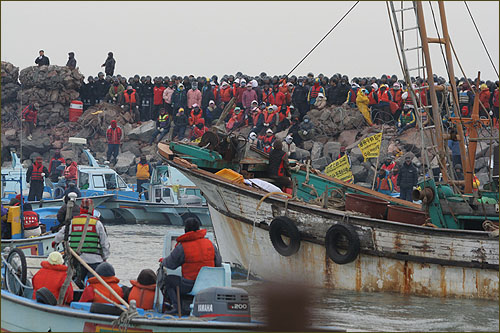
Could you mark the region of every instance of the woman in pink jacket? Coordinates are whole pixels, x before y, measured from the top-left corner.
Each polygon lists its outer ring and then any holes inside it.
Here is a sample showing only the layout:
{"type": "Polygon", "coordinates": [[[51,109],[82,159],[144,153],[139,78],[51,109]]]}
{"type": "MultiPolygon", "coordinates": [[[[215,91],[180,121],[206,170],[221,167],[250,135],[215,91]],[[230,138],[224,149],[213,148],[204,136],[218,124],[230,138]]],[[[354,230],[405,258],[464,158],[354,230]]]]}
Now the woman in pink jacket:
{"type": "Polygon", "coordinates": [[[242,104],[245,110],[245,113],[248,114],[250,110],[252,101],[257,100],[258,100],[257,94],[255,90],[253,90],[251,82],[246,85],[246,89],[243,93],[242,98],[242,104]]]}
{"type": "Polygon", "coordinates": [[[199,91],[197,82],[193,82],[192,84],[192,88],[187,92],[187,104],[188,108],[192,108],[194,104],[201,105],[202,98],[202,94],[200,90],[199,91]]]}

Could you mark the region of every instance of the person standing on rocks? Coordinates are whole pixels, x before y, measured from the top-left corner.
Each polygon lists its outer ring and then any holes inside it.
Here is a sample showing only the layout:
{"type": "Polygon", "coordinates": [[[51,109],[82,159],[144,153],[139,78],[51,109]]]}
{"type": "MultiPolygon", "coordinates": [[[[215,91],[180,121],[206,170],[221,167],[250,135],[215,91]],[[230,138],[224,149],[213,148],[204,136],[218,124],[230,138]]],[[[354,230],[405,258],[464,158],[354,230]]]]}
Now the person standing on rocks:
{"type": "Polygon", "coordinates": [[[416,168],[413,164],[410,156],[406,156],[405,161],[400,169],[397,184],[400,188],[400,198],[408,201],[412,202],[412,195],[413,187],[417,185],[418,177],[418,173],[416,168]]]}
{"type": "Polygon", "coordinates": [[[139,198],[142,193],[144,193],[145,200],[149,200],[149,196],[147,191],[143,189],[142,185],[148,183],[149,183],[151,175],[152,170],[150,165],[147,161],[145,154],[141,155],[139,163],[138,163],[136,168],[137,192],[139,192],[139,198]]]}
{"type": "Polygon", "coordinates": [[[75,58],[74,57],[74,52],[69,52],[68,55],[69,57],[66,66],[70,68],[71,69],[75,69],[76,67],[77,62],[75,58]]]}
{"type": "Polygon", "coordinates": [[[31,141],[32,139],[32,133],[35,127],[36,127],[37,119],[37,115],[39,108],[39,104],[37,103],[32,103],[34,104],[29,104],[22,112],[22,122],[26,125],[24,126],[25,130],[25,136],[26,134],[28,140],[31,141]]]}
{"type": "Polygon", "coordinates": [[[130,112],[131,116],[131,123],[135,123],[136,122],[140,123],[140,115],[139,111],[138,102],[140,99],[135,89],[130,85],[129,85],[125,91],[123,93],[122,107],[126,112],[130,112]]]}
{"type": "Polygon", "coordinates": [[[105,67],[105,71],[106,75],[108,75],[113,76],[113,75],[115,68],[116,61],[115,60],[113,57],[113,52],[108,52],[108,56],[104,64],[101,65],[101,67],[105,67]]]}
{"type": "Polygon", "coordinates": [[[27,171],[26,176],[26,182],[30,183],[30,187],[28,197],[28,201],[32,201],[36,200],[38,201],[42,199],[44,184],[44,178],[48,177],[49,173],[46,167],[43,166],[42,161],[42,157],[36,157],[35,163],[30,166],[27,171]]]}
{"type": "Polygon", "coordinates": [[[80,89],[80,96],[82,100],[84,109],[85,110],[94,105],[96,100],[95,91],[96,93],[96,85],[92,76],[88,76],[88,83],[82,85],[80,89]]]}
{"type": "Polygon", "coordinates": [[[314,105],[319,94],[320,93],[322,93],[324,97],[324,95],[326,95],[324,88],[321,86],[320,85],[320,80],[321,79],[317,78],[314,80],[314,84],[309,90],[309,92],[307,98],[308,102],[311,108],[314,105]]]}
{"type": "Polygon", "coordinates": [[[119,148],[121,143],[122,137],[122,130],[117,124],[116,120],[112,120],[107,130],[106,135],[108,143],[107,158],[109,162],[113,156],[116,164],[118,153],[119,155],[119,148]]]}
{"type": "Polygon", "coordinates": [[[162,83],[161,84],[162,80],[159,76],[154,79],[155,86],[154,84],[153,91],[153,112],[148,120],[156,120],[159,114],[159,110],[163,108],[164,101],[163,100],[163,93],[166,88],[164,87],[162,83]]]}
{"type": "Polygon", "coordinates": [[[120,84],[118,79],[114,77],[113,83],[110,87],[108,91],[108,95],[106,99],[106,100],[110,100],[115,104],[117,104],[121,95],[125,90],[125,88],[120,84]]]}
{"type": "Polygon", "coordinates": [[[172,137],[172,141],[176,136],[179,141],[183,140],[188,123],[188,119],[184,112],[184,108],[179,108],[177,113],[174,119],[174,128],[172,137]]]}
{"type": "Polygon", "coordinates": [[[171,116],[167,113],[165,108],[164,108],[160,110],[160,113],[156,122],[156,129],[151,138],[149,143],[150,145],[155,141],[157,136],[160,135],[158,142],[160,142],[163,138],[163,137],[169,133],[171,125],[170,117],[171,116]]]}
{"type": "Polygon", "coordinates": [[[104,73],[100,72],[98,74],[98,79],[95,83],[95,104],[98,104],[103,102],[104,101],[109,89],[109,85],[107,81],[106,82],[104,73]]]}
{"type": "Polygon", "coordinates": [[[36,64],[39,66],[45,66],[43,65],[49,66],[50,64],[49,58],[44,55],[44,50],[40,50],[39,53],[39,58],[38,56],[35,60],[35,64],[36,64]]]}

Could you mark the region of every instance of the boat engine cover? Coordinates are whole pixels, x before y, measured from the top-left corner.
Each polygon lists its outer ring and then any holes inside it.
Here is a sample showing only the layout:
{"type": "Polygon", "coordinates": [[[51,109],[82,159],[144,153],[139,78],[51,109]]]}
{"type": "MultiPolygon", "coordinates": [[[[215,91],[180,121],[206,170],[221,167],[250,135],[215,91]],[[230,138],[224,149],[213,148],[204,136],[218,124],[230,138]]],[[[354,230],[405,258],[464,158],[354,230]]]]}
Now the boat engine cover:
{"type": "Polygon", "coordinates": [[[250,322],[251,320],[250,306],[248,294],[246,291],[240,288],[228,287],[211,287],[198,292],[194,298],[192,316],[201,317],[216,321],[227,322],[250,322]]]}

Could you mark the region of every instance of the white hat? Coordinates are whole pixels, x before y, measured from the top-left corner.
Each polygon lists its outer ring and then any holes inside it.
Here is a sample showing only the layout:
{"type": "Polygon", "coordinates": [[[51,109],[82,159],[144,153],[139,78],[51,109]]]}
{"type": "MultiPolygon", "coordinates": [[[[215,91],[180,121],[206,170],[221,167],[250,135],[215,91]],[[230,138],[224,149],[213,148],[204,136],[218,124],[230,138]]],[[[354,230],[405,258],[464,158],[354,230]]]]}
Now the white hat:
{"type": "Polygon", "coordinates": [[[323,97],[324,99],[324,94],[322,93],[318,93],[318,97],[323,97]]]}
{"type": "Polygon", "coordinates": [[[253,84],[250,83],[246,84],[246,87],[252,87],[252,85],[253,84]]]}
{"type": "Polygon", "coordinates": [[[376,91],[378,90],[378,84],[376,83],[374,83],[370,86],[376,91]]]}
{"type": "Polygon", "coordinates": [[[393,88],[400,88],[401,87],[399,83],[395,82],[397,83],[394,83],[393,88]]]}
{"type": "Polygon", "coordinates": [[[257,100],[253,100],[251,103],[251,104],[255,104],[253,103],[258,104],[258,101],[257,100]]]}
{"type": "Polygon", "coordinates": [[[242,78],[240,81],[240,83],[246,83],[246,80],[242,78]]]}
{"type": "Polygon", "coordinates": [[[258,82],[254,79],[255,80],[251,80],[250,83],[251,83],[253,88],[259,87],[258,86],[258,82]]]}
{"type": "Polygon", "coordinates": [[[266,130],[266,134],[273,134],[273,132],[270,128],[266,130]]]}
{"type": "Polygon", "coordinates": [[[277,105],[272,105],[273,110],[275,111],[279,110],[278,109],[277,105]]]}
{"type": "Polygon", "coordinates": [[[213,80],[212,82],[211,80],[210,85],[215,86],[216,84],[213,80]]]}
{"type": "Polygon", "coordinates": [[[289,83],[288,81],[287,86],[293,86],[293,85],[290,81],[289,83]]]}
{"type": "Polygon", "coordinates": [[[359,88],[360,86],[356,83],[355,82],[351,84],[351,87],[354,88],[359,88]]]}
{"type": "Polygon", "coordinates": [[[195,103],[191,106],[194,108],[198,107],[198,105],[199,104],[195,103]]]}
{"type": "Polygon", "coordinates": [[[293,140],[293,138],[289,133],[285,139],[285,140],[289,145],[293,140]]]}
{"type": "Polygon", "coordinates": [[[240,78],[239,80],[238,78],[234,80],[234,82],[239,84],[240,82],[240,78]]]}
{"type": "Polygon", "coordinates": [[[249,136],[251,140],[252,139],[256,139],[257,137],[257,136],[255,132],[251,132],[249,136]]]}
{"type": "Polygon", "coordinates": [[[210,99],[209,104],[215,104],[215,103],[212,99],[211,101],[210,99]]]}
{"type": "Polygon", "coordinates": [[[61,265],[63,264],[63,260],[62,255],[57,251],[55,251],[49,254],[48,259],[49,264],[54,265],[61,265]]]}
{"type": "Polygon", "coordinates": [[[228,83],[224,81],[222,84],[222,87],[226,86],[230,86],[229,85],[228,83]]]}

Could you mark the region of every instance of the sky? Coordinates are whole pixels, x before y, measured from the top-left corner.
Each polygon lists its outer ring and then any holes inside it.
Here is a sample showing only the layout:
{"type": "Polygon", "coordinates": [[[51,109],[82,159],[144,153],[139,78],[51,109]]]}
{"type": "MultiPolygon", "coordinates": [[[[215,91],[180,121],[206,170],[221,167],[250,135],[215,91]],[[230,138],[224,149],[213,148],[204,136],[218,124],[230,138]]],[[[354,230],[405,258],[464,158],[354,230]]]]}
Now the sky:
{"type": "MultiPolygon", "coordinates": [[[[94,2],[90,1],[1,1],[1,60],[10,62],[22,69],[33,65],[40,49],[44,49],[52,64],[66,65],[68,51],[74,51],[81,74],[97,76],[109,50],[114,52],[116,63],[115,73],[129,77],[135,74],[156,76],[187,75],[204,76],[234,74],[239,71],[254,76],[263,72],[280,75],[288,73],[356,2],[350,1],[215,2],[105,1],[94,2]]],[[[361,1],[354,9],[300,66],[292,74],[305,75],[309,72],[330,76],[338,72],[350,76],[379,76],[383,74],[394,74],[402,76],[392,35],[385,1],[361,1]]],[[[470,19],[463,1],[445,1],[450,36],[466,75],[474,78],[479,70],[483,79],[498,79],[470,19]]],[[[497,69],[499,64],[499,1],[469,1],[468,4],[497,69]]],[[[433,72],[445,77],[444,62],[438,46],[432,45],[433,72]]],[[[437,37],[428,5],[425,1],[424,6],[427,30],[430,37],[437,37]]],[[[406,46],[411,47],[411,36],[416,33],[409,31],[406,46]]],[[[440,27],[437,3],[433,2],[436,18],[440,27]]],[[[410,26],[411,17],[405,16],[406,27],[410,26]]],[[[462,76],[455,63],[455,76],[462,76]]],[[[417,65],[415,56],[410,61],[417,65]]]]}

